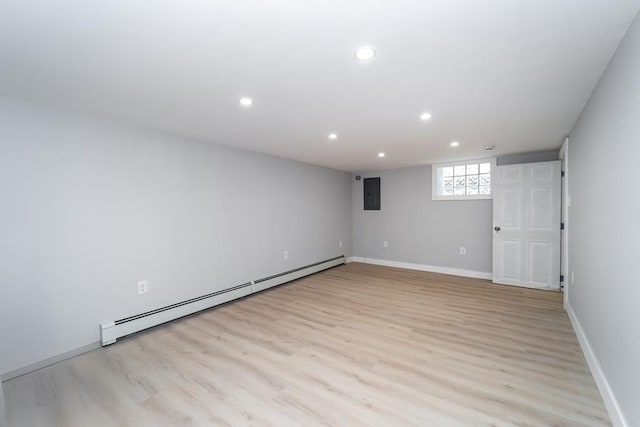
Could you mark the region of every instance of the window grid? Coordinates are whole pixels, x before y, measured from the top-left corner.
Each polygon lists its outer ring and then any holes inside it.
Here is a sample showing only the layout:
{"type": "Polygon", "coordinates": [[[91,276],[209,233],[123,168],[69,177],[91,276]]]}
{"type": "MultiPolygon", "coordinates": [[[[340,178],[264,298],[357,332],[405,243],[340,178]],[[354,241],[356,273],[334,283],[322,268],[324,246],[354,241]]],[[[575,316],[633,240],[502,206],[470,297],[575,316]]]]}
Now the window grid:
{"type": "Polygon", "coordinates": [[[495,161],[494,159],[484,159],[470,162],[441,165],[434,165],[434,185],[434,199],[456,199],[491,198],[491,168],[495,161]]]}

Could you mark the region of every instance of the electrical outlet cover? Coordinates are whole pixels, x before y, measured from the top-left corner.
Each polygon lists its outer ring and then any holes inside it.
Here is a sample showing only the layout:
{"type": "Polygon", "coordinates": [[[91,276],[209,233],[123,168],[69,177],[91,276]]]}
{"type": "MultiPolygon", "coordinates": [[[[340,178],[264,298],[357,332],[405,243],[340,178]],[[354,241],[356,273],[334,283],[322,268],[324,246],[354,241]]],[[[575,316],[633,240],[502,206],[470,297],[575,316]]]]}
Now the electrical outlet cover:
{"type": "Polygon", "coordinates": [[[138,294],[144,294],[148,292],[148,281],[144,280],[138,282],[138,294]]]}

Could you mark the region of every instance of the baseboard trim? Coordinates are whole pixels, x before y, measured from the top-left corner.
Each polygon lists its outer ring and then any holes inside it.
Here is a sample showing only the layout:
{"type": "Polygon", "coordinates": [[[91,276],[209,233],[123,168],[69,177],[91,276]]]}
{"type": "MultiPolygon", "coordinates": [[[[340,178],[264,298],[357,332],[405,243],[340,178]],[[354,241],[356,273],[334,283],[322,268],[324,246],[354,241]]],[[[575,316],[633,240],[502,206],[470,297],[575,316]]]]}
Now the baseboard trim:
{"type": "Polygon", "coordinates": [[[492,278],[492,273],[488,272],[482,272],[471,270],[435,266],[396,261],[386,260],[354,256],[347,258],[347,263],[356,262],[385,266],[438,273],[458,276],[491,280],[492,278]]]}
{"type": "Polygon", "coordinates": [[[572,325],[592,375],[596,383],[598,389],[604,402],[608,413],[614,426],[619,427],[628,427],[628,424],[602,369],[595,353],[588,340],[584,331],[569,302],[567,301],[564,306],[572,325]]]}
{"type": "Polygon", "coordinates": [[[80,355],[99,348],[101,347],[101,342],[95,342],[48,358],[22,367],[15,370],[4,373],[0,375],[0,381],[7,381],[29,373],[63,361],[80,355]]]}

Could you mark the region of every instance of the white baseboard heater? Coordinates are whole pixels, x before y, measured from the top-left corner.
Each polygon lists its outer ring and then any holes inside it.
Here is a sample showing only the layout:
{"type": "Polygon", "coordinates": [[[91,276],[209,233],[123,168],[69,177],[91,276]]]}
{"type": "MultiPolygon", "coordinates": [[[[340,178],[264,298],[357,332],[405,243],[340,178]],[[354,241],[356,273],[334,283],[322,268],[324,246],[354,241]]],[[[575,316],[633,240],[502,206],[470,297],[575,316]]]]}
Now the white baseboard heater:
{"type": "Polygon", "coordinates": [[[136,315],[118,320],[100,323],[101,333],[101,342],[103,346],[115,343],[117,339],[124,337],[149,328],[213,307],[269,288],[295,280],[345,263],[345,256],[334,258],[309,265],[275,275],[249,282],[230,288],[136,315]]]}

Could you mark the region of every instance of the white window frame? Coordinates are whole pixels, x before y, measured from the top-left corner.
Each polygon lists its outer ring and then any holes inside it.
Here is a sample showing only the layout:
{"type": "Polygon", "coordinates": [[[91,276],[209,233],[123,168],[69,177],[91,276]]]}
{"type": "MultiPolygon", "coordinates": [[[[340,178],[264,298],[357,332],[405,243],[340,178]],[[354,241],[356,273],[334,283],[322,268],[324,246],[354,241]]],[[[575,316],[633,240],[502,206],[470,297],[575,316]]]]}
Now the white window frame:
{"type": "Polygon", "coordinates": [[[495,191],[496,174],[496,158],[486,158],[482,159],[477,159],[453,162],[432,164],[432,200],[475,200],[492,199],[495,191]],[[438,195],[438,189],[439,169],[446,167],[452,167],[473,164],[475,164],[490,163],[491,186],[491,194],[465,195],[438,195]]]}

